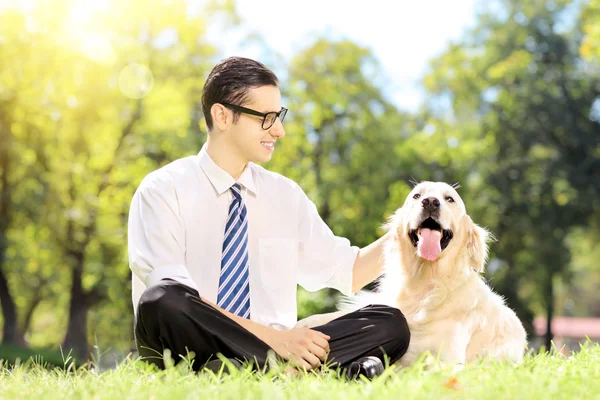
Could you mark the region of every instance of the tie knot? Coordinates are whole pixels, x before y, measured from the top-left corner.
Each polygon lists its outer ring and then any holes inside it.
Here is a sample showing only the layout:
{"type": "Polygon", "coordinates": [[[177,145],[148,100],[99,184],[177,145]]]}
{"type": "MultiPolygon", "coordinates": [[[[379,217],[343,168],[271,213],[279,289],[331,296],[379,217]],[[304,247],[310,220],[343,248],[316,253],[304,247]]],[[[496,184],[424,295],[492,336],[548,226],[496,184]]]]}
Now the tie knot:
{"type": "Polygon", "coordinates": [[[241,187],[239,183],[235,183],[230,189],[231,189],[232,193],[236,200],[241,201],[242,197],[241,196],[241,187]]]}

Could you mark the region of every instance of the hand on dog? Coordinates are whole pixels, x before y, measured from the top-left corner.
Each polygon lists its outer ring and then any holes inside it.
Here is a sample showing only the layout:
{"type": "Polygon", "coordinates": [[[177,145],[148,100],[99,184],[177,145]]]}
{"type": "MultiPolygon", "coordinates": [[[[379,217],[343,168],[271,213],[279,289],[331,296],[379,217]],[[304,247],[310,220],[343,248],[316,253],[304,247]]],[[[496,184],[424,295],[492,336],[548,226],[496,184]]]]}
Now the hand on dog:
{"type": "Polygon", "coordinates": [[[320,366],[322,361],[325,361],[329,350],[329,336],[318,331],[305,328],[298,328],[287,331],[275,331],[267,344],[278,354],[286,360],[297,363],[299,367],[307,370],[311,370],[320,366]]]}

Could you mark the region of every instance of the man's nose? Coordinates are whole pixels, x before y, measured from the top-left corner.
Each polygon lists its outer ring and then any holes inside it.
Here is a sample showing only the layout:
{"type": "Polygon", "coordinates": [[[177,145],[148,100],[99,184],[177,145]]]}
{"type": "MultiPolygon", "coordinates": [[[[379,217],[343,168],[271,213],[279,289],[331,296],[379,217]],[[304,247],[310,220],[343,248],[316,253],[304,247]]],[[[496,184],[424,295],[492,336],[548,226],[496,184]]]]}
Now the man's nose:
{"type": "Polygon", "coordinates": [[[273,137],[280,138],[285,136],[285,131],[283,127],[283,125],[279,118],[277,118],[275,122],[271,128],[269,130],[270,133],[273,137]]]}
{"type": "Polygon", "coordinates": [[[440,201],[435,197],[429,197],[424,199],[423,199],[421,203],[423,208],[424,209],[430,212],[432,212],[438,210],[440,206],[440,201]]]}

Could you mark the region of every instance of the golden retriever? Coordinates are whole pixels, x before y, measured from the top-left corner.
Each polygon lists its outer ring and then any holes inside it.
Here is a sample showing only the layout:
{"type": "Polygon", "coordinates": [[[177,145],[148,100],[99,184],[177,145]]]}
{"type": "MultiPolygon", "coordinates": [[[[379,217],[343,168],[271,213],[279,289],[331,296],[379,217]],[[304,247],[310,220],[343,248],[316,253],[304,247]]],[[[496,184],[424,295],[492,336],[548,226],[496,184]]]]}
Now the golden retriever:
{"type": "Polygon", "coordinates": [[[513,310],[506,306],[504,300],[492,290],[480,276],[487,260],[489,232],[474,223],[467,213],[464,203],[454,187],[442,182],[422,182],[414,187],[407,197],[403,206],[396,211],[387,224],[391,239],[386,243],[384,274],[379,280],[376,292],[362,292],[346,300],[338,312],[311,316],[298,322],[297,327],[312,327],[324,324],[344,314],[368,304],[386,304],[398,308],[406,317],[411,333],[411,340],[408,350],[398,363],[403,366],[410,365],[424,353],[428,352],[445,364],[462,364],[480,359],[489,359],[521,362],[526,346],[526,332],[513,310]]]}

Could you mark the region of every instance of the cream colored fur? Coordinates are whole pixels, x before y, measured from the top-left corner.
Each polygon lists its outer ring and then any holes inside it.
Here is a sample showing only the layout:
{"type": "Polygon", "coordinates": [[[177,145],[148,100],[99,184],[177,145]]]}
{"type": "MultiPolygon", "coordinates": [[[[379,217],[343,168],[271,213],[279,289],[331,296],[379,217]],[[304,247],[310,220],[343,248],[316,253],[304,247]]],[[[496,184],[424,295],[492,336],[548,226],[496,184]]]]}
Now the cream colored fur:
{"type": "Polygon", "coordinates": [[[386,226],[393,234],[386,246],[384,275],[380,279],[376,292],[362,292],[348,299],[338,312],[312,316],[298,322],[297,326],[314,327],[328,322],[355,309],[374,303],[391,305],[401,310],[407,319],[411,334],[410,344],[406,353],[398,362],[402,365],[409,365],[424,353],[429,352],[446,364],[462,364],[484,358],[517,362],[521,360],[526,347],[526,333],[515,313],[505,305],[504,300],[491,289],[481,277],[487,260],[489,233],[475,224],[467,214],[463,201],[452,186],[441,182],[422,182],[411,191],[402,207],[396,211],[386,226]],[[412,198],[417,193],[421,195],[420,199],[427,197],[435,197],[441,200],[439,222],[443,228],[452,230],[454,237],[436,261],[430,262],[418,256],[415,248],[408,235],[409,229],[416,229],[422,219],[420,201],[412,198]],[[454,202],[445,201],[448,196],[453,198],[454,202]]]}

